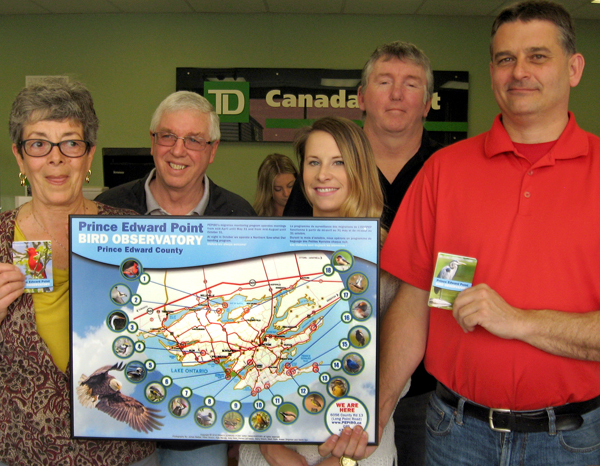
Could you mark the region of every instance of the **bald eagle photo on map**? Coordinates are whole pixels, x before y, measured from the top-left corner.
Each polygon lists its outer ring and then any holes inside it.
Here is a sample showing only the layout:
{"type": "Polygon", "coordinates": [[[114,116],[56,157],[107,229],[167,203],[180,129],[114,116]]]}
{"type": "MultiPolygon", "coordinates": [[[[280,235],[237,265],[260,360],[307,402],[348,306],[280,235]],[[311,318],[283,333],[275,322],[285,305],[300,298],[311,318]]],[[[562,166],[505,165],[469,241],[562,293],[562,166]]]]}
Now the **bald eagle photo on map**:
{"type": "Polygon", "coordinates": [[[121,393],[121,383],[108,372],[112,370],[124,371],[124,364],[120,362],[113,365],[102,366],[89,377],[84,374],[80,377],[76,391],[80,402],[85,407],[96,408],[119,421],[124,422],[137,431],[147,433],[155,429],[159,430],[163,424],[157,420],[165,417],[157,415],[159,410],[146,407],[138,401],[121,393]]]}

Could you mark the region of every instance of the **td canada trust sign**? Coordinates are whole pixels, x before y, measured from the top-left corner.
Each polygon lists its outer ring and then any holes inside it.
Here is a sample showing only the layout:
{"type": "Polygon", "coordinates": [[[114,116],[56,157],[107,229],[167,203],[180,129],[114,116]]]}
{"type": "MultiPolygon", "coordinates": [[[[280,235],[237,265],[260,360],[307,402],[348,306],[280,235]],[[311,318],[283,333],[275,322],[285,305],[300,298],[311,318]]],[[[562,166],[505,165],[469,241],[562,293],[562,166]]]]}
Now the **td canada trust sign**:
{"type": "MultiPolygon", "coordinates": [[[[298,128],[311,124],[314,120],[327,115],[335,115],[347,118],[362,124],[362,113],[358,104],[357,91],[361,76],[361,70],[307,69],[285,68],[177,68],[177,78],[176,89],[196,92],[207,98],[214,106],[220,118],[223,141],[274,141],[281,142],[292,141],[298,128]]],[[[434,82],[435,86],[432,104],[425,126],[428,131],[449,134],[446,144],[466,136],[468,104],[468,73],[463,71],[434,71],[434,82]]]]}
{"type": "MultiPolygon", "coordinates": [[[[245,123],[249,121],[250,111],[249,82],[204,82],[204,97],[212,103],[220,117],[221,122],[228,122],[245,123]]],[[[340,88],[334,95],[318,94],[294,94],[284,93],[279,89],[271,89],[266,94],[264,101],[270,108],[310,108],[359,109],[357,94],[348,94],[346,90],[340,88]]]]}
{"type": "Polygon", "coordinates": [[[249,121],[250,110],[249,105],[249,82],[210,82],[204,82],[204,97],[214,106],[217,113],[220,117],[220,121],[224,123],[244,123],[249,121]]]}

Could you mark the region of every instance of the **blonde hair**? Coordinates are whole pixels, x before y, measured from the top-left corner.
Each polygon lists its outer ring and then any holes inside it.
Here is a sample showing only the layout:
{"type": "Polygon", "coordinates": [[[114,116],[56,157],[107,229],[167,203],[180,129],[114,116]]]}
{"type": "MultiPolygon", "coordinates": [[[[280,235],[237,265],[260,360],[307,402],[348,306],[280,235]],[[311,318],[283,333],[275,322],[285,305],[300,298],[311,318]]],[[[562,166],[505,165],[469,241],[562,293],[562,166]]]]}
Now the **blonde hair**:
{"type": "Polygon", "coordinates": [[[296,179],[298,175],[298,171],[290,158],[282,154],[274,153],[268,155],[261,164],[258,171],[257,188],[253,206],[258,216],[273,216],[274,212],[273,197],[273,193],[275,178],[281,174],[292,174],[296,179]]]}
{"type": "MultiPolygon", "coordinates": [[[[310,127],[302,128],[295,136],[294,147],[299,163],[300,174],[303,178],[305,150],[307,140],[313,131],[324,131],[333,137],[340,151],[349,182],[349,196],[342,204],[340,211],[342,217],[369,217],[380,218],[383,210],[384,201],[373,153],[367,137],[359,126],[350,120],[339,117],[325,117],[315,121],[310,127]]],[[[306,198],[305,186],[302,182],[302,188],[306,198]]]]}

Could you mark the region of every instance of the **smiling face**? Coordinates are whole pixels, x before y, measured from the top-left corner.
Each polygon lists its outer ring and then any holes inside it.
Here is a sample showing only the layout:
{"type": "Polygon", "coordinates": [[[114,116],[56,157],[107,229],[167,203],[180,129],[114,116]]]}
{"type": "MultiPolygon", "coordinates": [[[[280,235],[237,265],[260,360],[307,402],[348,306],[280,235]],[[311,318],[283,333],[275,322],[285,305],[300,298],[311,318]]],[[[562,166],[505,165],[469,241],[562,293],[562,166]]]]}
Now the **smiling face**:
{"type": "MultiPolygon", "coordinates": [[[[152,145],[152,154],[155,162],[157,187],[168,191],[186,192],[192,190],[203,193],[203,178],[209,164],[213,162],[218,146],[218,140],[199,151],[186,149],[183,139],[178,139],[173,147],[157,145],[151,135],[152,145]]],[[[194,136],[209,141],[209,115],[193,110],[180,110],[164,113],[155,131],[172,133],[179,137],[187,137],[194,136]]]]}
{"type": "MultiPolygon", "coordinates": [[[[29,181],[34,199],[46,205],[59,206],[66,206],[81,202],[83,198],[82,186],[86,175],[91,166],[95,149],[94,145],[86,155],[76,158],[70,158],[63,155],[57,146],[54,146],[49,154],[43,157],[32,157],[23,152],[22,156],[18,151],[17,146],[13,143],[12,150],[19,166],[20,171],[26,175],[29,181]]],[[[35,123],[25,125],[20,140],[35,139],[44,139],[56,143],[65,140],[84,140],[82,124],[72,120],[58,121],[43,120],[35,123]]]]}
{"type": "Polygon", "coordinates": [[[293,174],[289,173],[281,173],[274,178],[272,194],[275,205],[283,209],[286,204],[294,184],[296,178],[293,174]]]}
{"type": "Polygon", "coordinates": [[[394,57],[387,59],[383,57],[376,61],[365,88],[359,88],[358,96],[359,106],[366,114],[365,127],[369,126],[377,132],[395,133],[423,127],[423,120],[430,110],[430,101],[424,102],[427,84],[426,74],[422,67],[409,61],[404,61],[394,57]]]}
{"type": "Polygon", "coordinates": [[[559,40],[559,30],[552,22],[541,20],[534,20],[527,22],[517,21],[501,24],[494,37],[492,47],[492,61],[490,65],[492,88],[497,102],[501,110],[505,124],[515,120],[532,117],[542,121],[566,120],[567,116],[570,88],[578,85],[583,69],[583,57],[579,54],[568,56],[559,40]]]}
{"type": "Polygon", "coordinates": [[[342,156],[333,136],[323,131],[313,131],[306,141],[303,160],[303,181],[306,195],[313,208],[313,216],[318,217],[335,217],[340,216],[340,209],[343,203],[349,195],[349,181],[342,156]]]}

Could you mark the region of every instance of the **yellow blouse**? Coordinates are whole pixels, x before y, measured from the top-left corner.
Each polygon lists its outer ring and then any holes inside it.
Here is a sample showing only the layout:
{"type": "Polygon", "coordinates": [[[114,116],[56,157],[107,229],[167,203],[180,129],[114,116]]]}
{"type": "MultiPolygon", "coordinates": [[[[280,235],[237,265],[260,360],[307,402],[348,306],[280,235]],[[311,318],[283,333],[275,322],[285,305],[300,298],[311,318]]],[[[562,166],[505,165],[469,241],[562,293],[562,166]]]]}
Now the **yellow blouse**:
{"type": "MultiPolygon", "coordinates": [[[[33,293],[33,300],[38,332],[48,346],[54,362],[61,371],[66,372],[70,356],[69,345],[69,269],[58,269],[53,266],[53,291],[45,293],[33,293]]],[[[27,241],[16,222],[14,241],[27,241]]]]}

